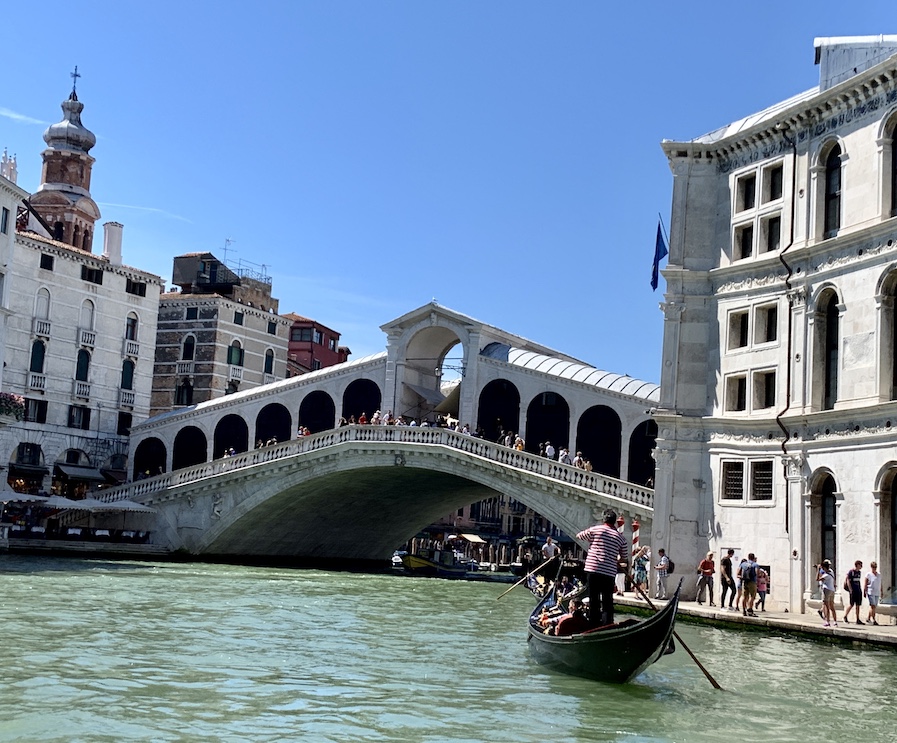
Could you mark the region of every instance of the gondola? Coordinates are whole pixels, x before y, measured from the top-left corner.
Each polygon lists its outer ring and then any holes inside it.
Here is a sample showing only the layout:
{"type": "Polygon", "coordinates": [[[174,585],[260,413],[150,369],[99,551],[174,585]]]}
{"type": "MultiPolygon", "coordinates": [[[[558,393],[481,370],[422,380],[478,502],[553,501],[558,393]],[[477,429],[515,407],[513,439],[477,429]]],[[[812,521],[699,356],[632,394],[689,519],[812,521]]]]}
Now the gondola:
{"type": "Polygon", "coordinates": [[[627,683],[666,653],[673,651],[672,637],[681,587],[681,581],[675,593],[665,606],[647,619],[626,618],[611,625],[568,636],[546,635],[538,622],[543,609],[554,604],[553,591],[540,602],[530,616],[528,627],[528,644],[533,658],[541,664],[567,674],[606,682],[627,683]]]}

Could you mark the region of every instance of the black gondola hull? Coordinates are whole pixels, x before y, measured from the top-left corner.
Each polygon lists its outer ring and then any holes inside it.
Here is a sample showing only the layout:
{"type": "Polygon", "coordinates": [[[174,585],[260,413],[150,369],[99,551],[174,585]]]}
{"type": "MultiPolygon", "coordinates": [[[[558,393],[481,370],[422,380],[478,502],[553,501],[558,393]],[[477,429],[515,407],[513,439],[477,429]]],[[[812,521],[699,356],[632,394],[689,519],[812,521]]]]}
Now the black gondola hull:
{"type": "Polygon", "coordinates": [[[538,605],[530,618],[528,644],[533,658],[541,664],[564,673],[606,682],[627,683],[662,656],[670,645],[680,595],[678,588],[671,600],[655,614],[642,621],[625,622],[620,626],[594,630],[582,634],[558,637],[544,634],[537,624],[543,605],[553,601],[550,596],[538,605]]]}

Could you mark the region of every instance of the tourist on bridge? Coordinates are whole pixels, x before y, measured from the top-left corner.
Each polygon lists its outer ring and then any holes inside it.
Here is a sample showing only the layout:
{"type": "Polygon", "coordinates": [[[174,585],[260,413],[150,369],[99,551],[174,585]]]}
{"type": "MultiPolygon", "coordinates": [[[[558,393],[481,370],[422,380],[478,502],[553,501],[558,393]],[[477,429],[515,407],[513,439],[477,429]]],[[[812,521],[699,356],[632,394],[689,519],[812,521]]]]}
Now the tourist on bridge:
{"type": "Polygon", "coordinates": [[[590,527],[577,534],[577,539],[589,541],[589,545],[585,563],[588,585],[590,621],[594,627],[613,623],[614,612],[613,599],[618,564],[621,559],[625,559],[627,546],[626,540],[616,527],[617,515],[613,509],[606,509],[603,515],[604,523],[590,527]]]}

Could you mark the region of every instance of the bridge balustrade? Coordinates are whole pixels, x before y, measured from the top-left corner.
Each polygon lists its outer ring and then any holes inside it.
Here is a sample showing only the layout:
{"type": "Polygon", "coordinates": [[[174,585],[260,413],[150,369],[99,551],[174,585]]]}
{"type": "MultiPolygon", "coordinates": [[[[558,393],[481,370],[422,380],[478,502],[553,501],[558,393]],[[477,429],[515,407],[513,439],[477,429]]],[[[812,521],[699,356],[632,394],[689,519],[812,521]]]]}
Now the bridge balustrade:
{"type": "Polygon", "coordinates": [[[137,499],[141,496],[158,495],[168,488],[199,481],[212,476],[283,459],[349,442],[375,442],[445,446],[507,466],[562,481],[578,487],[613,496],[648,509],[653,509],[654,490],[601,474],[584,470],[536,455],[507,447],[449,429],[425,427],[368,425],[351,425],[258,448],[187,468],[130,483],[107,491],[104,500],[126,498],[137,499]]]}

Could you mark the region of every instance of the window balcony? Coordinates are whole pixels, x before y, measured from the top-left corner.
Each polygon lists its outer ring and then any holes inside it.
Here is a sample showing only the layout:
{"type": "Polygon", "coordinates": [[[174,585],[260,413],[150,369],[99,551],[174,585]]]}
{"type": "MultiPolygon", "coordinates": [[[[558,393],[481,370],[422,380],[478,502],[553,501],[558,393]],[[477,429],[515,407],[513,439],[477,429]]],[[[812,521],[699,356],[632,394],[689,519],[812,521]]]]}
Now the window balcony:
{"type": "Polygon", "coordinates": [[[194,361],[180,361],[176,363],[176,375],[181,376],[194,376],[194,361]]]}
{"type": "Polygon", "coordinates": [[[30,372],[29,375],[28,385],[30,390],[46,391],[46,375],[38,373],[30,372]]]}
{"type": "Polygon", "coordinates": [[[120,407],[134,407],[135,401],[135,392],[131,390],[120,389],[119,402],[120,407]]]}
{"type": "Polygon", "coordinates": [[[32,331],[34,335],[49,338],[51,334],[51,323],[49,320],[37,318],[33,318],[32,331]]]}
{"type": "Polygon", "coordinates": [[[243,377],[243,367],[231,365],[229,368],[229,372],[228,379],[233,380],[242,381],[243,377]]]}
{"type": "Polygon", "coordinates": [[[78,333],[79,344],[88,347],[92,348],[95,346],[96,336],[96,332],[92,330],[81,328],[79,328],[78,333]]]}
{"type": "Polygon", "coordinates": [[[73,380],[73,396],[78,398],[89,399],[91,387],[90,383],[78,380],[73,380]]]}
{"type": "Polygon", "coordinates": [[[127,357],[135,357],[139,356],[139,343],[136,341],[128,339],[124,339],[123,346],[123,355],[127,357]]]}

